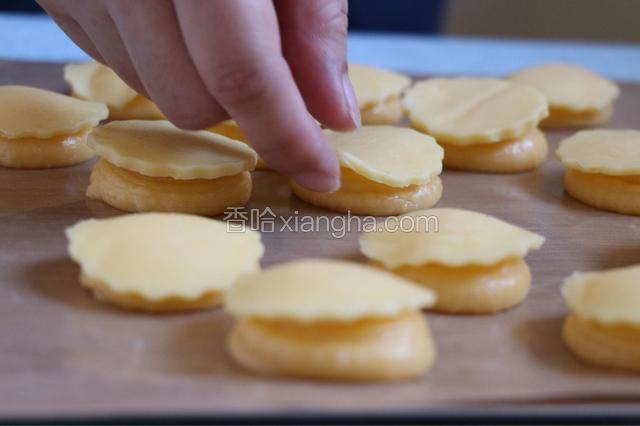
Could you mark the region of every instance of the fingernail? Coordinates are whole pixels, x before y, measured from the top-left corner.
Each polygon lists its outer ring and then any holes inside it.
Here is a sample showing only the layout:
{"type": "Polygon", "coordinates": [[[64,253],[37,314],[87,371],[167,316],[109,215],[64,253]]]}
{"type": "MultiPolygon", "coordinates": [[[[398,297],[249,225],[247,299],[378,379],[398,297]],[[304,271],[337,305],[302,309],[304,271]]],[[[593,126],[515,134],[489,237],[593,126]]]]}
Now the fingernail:
{"type": "Polygon", "coordinates": [[[308,189],[317,192],[336,192],[340,187],[340,182],[339,177],[315,172],[302,172],[292,177],[295,182],[308,189]]]}
{"type": "Polygon", "coordinates": [[[357,99],[350,80],[347,73],[344,73],[342,79],[343,90],[345,98],[348,108],[350,117],[353,123],[356,128],[361,126],[361,116],[359,107],[357,99]]]}

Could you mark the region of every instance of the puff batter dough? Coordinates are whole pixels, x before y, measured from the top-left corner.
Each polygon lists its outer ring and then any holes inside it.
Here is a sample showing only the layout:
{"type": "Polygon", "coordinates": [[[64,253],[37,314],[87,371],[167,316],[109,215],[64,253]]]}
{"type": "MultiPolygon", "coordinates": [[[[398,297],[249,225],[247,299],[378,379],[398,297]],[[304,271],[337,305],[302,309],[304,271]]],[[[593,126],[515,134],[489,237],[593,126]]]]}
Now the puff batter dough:
{"type": "Polygon", "coordinates": [[[109,108],[109,119],[114,120],[143,119],[149,120],[164,119],[164,116],[152,101],[141,95],[131,88],[110,68],[97,62],[92,61],[83,63],[67,64],[64,69],[64,79],[71,86],[72,96],[86,100],[104,102],[109,108]]]}
{"type": "Polygon", "coordinates": [[[87,133],[108,115],[105,104],[77,100],[67,96],[44,90],[25,86],[0,86],[0,165],[5,167],[20,168],[43,168],[62,167],[76,164],[86,161],[95,154],[86,144],[87,133]]]}
{"type": "MultiPolygon", "coordinates": [[[[242,131],[237,123],[233,120],[227,120],[209,128],[208,130],[214,133],[220,134],[229,138],[243,142],[249,145],[250,144],[246,136],[242,131]]],[[[256,170],[267,171],[272,170],[264,161],[263,159],[258,156],[257,163],[255,168],[256,170]]]]}
{"type": "Polygon", "coordinates": [[[249,200],[252,186],[249,171],[255,167],[256,153],[245,144],[205,131],[187,131],[179,129],[165,121],[131,121],[111,122],[96,129],[89,137],[89,143],[102,158],[96,165],[91,175],[91,182],[87,190],[88,197],[102,200],[117,208],[128,211],[167,211],[208,215],[220,214],[230,207],[242,206],[249,200]]]}
{"type": "Polygon", "coordinates": [[[626,267],[597,272],[575,273],[566,280],[563,287],[563,294],[570,310],[563,327],[563,339],[570,350],[581,359],[589,363],[600,367],[640,372],[640,311],[638,307],[640,303],[640,265],[626,267]]]}
{"type": "Polygon", "coordinates": [[[331,193],[313,192],[292,182],[293,192],[300,198],[312,204],[341,212],[349,211],[354,214],[392,215],[432,206],[441,198],[442,186],[439,176],[441,172],[443,151],[432,138],[411,129],[391,126],[364,126],[356,132],[343,133],[330,131],[325,132],[330,142],[336,151],[341,167],[341,186],[338,191],[331,193]]]}
{"type": "Polygon", "coordinates": [[[419,311],[423,307],[431,305],[435,299],[433,293],[385,272],[359,264],[330,260],[301,260],[274,266],[261,272],[244,276],[225,294],[225,308],[238,319],[228,338],[227,345],[232,358],[242,367],[258,373],[331,380],[391,380],[415,377],[424,373],[434,362],[435,350],[427,325],[419,311]]]}
{"type": "Polygon", "coordinates": [[[486,78],[458,78],[448,79],[436,78],[417,83],[407,91],[403,103],[413,127],[434,137],[444,149],[444,166],[456,169],[485,172],[510,173],[530,170],[536,167],[545,159],[548,148],[544,135],[537,130],[538,123],[549,114],[545,96],[534,88],[501,80],[486,78]]]}
{"type": "Polygon", "coordinates": [[[189,215],[166,213],[129,214],[108,219],[91,219],[82,221],[67,229],[66,234],[69,241],[69,256],[81,266],[80,281],[99,299],[129,309],[156,312],[171,312],[193,310],[211,307],[220,303],[223,291],[229,287],[242,275],[259,269],[259,262],[264,250],[259,233],[248,229],[241,233],[229,233],[224,222],[189,215]]]}
{"type": "Polygon", "coordinates": [[[592,127],[606,123],[610,118],[613,112],[613,102],[619,96],[620,90],[616,84],[585,68],[576,65],[566,64],[544,64],[523,69],[510,76],[511,81],[529,85],[538,89],[545,95],[548,101],[550,110],[549,117],[542,121],[541,127],[548,129],[592,127]]]}
{"type": "Polygon", "coordinates": [[[411,80],[408,76],[379,68],[357,64],[349,64],[349,74],[360,109],[362,125],[395,124],[403,118],[403,112],[400,100],[402,93],[409,87],[411,80]]]}
{"type": "Polygon", "coordinates": [[[543,237],[490,216],[475,212],[456,209],[432,209],[412,212],[397,218],[396,225],[389,223],[385,229],[364,233],[360,237],[360,248],[373,265],[381,267],[433,290],[437,295],[437,302],[432,309],[443,312],[471,314],[492,313],[506,309],[522,302],[528,293],[531,281],[530,271],[523,258],[529,250],[540,248],[544,241],[543,237]]]}
{"type": "Polygon", "coordinates": [[[561,142],[556,153],[560,160],[567,169],[564,181],[565,189],[570,195],[586,204],[605,210],[632,215],[640,215],[640,131],[632,130],[585,130],[577,133],[561,142]]]}

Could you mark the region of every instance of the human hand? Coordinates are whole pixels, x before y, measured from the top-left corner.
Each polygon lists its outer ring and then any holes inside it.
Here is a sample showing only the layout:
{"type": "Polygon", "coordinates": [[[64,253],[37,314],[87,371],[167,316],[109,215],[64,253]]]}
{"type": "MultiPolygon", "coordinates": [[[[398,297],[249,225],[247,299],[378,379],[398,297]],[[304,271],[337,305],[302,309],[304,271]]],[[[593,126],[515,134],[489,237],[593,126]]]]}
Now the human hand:
{"type": "Polygon", "coordinates": [[[64,31],[93,58],[111,67],[132,87],[153,100],[170,121],[182,128],[201,129],[231,117],[237,121],[261,157],[272,167],[312,190],[327,191],[338,189],[339,169],[335,155],[314,119],[335,130],[352,130],[360,124],[360,113],[347,73],[346,52],[347,0],[300,1],[289,0],[39,0],[40,4],[64,31]]]}

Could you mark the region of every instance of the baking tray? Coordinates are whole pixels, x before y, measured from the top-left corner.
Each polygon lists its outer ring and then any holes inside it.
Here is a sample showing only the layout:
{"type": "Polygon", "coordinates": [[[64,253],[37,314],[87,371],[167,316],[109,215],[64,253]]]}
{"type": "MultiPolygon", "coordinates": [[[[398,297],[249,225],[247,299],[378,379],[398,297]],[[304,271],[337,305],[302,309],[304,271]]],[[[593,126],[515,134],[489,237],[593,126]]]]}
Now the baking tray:
{"type": "MultiPolygon", "coordinates": [[[[640,416],[640,377],[594,369],[575,359],[562,344],[559,328],[566,311],[559,289],[563,278],[576,270],[602,269],[640,263],[640,219],[596,210],[571,199],[563,192],[561,164],[551,154],[545,164],[534,172],[509,175],[476,174],[450,171],[443,172],[444,194],[439,206],[466,208],[491,214],[547,236],[544,247],[527,258],[533,273],[532,293],[520,307],[492,316],[467,316],[427,315],[437,344],[438,359],[433,369],[421,379],[406,382],[365,384],[318,382],[254,376],[236,368],[226,355],[223,342],[233,320],[219,310],[181,315],[159,316],[130,313],[97,302],[78,284],[78,267],[67,258],[64,228],[82,219],[111,217],[123,213],[84,196],[92,163],[51,170],[16,170],[0,168],[0,420],[116,421],[250,421],[298,422],[305,419],[392,422],[429,419],[449,422],[515,418],[625,421],[640,416]]],[[[358,250],[355,231],[338,240],[327,233],[284,232],[263,233],[266,250],[263,266],[302,257],[325,257],[364,261],[358,250]]],[[[301,202],[291,195],[285,179],[275,173],[256,172],[250,209],[269,206],[276,215],[334,215],[301,202]]],[[[65,92],[61,64],[0,61],[0,84],[26,84],[65,92]]],[[[640,85],[624,84],[610,128],[639,128],[640,85]]],[[[566,132],[547,133],[553,151],[566,132]]]]}

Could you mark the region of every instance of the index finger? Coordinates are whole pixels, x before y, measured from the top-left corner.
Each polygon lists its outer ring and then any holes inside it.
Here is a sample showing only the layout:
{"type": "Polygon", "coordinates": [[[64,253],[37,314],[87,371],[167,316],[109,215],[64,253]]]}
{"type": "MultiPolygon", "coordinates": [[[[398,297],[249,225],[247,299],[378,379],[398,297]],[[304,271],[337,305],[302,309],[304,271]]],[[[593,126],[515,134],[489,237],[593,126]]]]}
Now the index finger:
{"type": "Polygon", "coordinates": [[[339,187],[339,169],[336,157],[319,126],[308,112],[303,100],[281,51],[277,19],[272,3],[261,0],[221,0],[214,2],[203,0],[181,0],[174,3],[185,42],[195,65],[204,83],[212,95],[239,124],[256,150],[271,167],[289,176],[299,184],[315,191],[332,191],[339,187]]]}

